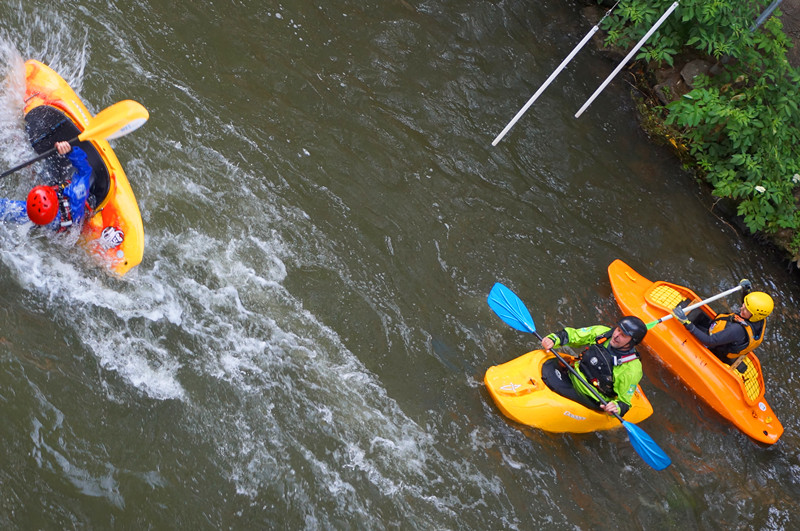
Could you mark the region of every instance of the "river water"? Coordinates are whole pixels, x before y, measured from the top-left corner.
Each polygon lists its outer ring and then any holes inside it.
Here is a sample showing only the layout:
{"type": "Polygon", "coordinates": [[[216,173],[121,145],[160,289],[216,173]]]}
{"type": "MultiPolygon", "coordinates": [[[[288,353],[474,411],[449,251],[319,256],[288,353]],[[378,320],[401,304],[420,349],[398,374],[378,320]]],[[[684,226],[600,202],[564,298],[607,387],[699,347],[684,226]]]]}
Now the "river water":
{"type": "MultiPolygon", "coordinates": [[[[588,46],[495,149],[489,143],[590,27],[577,16],[581,4],[554,1],[273,1],[10,0],[0,5],[0,52],[5,80],[0,96],[0,160],[7,168],[29,156],[21,120],[22,62],[32,57],[48,64],[69,81],[94,113],[126,97],[144,103],[152,117],[142,129],[113,143],[139,201],[147,236],[144,262],[121,280],[89,265],[82,252],[29,227],[0,227],[0,403],[3,407],[0,524],[7,529],[119,528],[275,529],[795,529],[800,527],[800,458],[795,398],[800,391],[798,277],[769,249],[742,235],[710,209],[710,200],[666,150],[649,142],[637,124],[628,84],[620,77],[578,121],[572,116],[614,66],[588,46]],[[554,435],[513,424],[502,417],[482,386],[484,370],[532,349],[533,338],[508,328],[489,310],[485,299],[494,282],[503,281],[526,301],[540,330],[612,322],[619,317],[605,268],[619,257],[648,277],[681,283],[708,297],[746,278],[774,295],[777,305],[768,339],[760,350],[769,401],[786,429],[780,442],[761,448],[704,407],[651,359],[645,359],[644,389],[656,412],[640,426],[672,457],[673,466],[656,473],[631,449],[624,429],[586,435],[554,435]]],[[[30,172],[2,181],[1,194],[21,198],[30,186],[30,172]]]]}

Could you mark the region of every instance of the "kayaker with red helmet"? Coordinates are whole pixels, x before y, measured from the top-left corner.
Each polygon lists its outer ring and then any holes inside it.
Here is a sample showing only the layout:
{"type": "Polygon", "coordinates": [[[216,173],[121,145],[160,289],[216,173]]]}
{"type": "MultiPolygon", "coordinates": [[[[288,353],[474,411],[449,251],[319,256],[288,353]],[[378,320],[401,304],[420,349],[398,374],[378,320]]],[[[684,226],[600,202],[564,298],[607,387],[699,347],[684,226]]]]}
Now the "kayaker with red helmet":
{"type": "Polygon", "coordinates": [[[57,230],[67,229],[73,224],[79,224],[84,219],[86,208],[86,201],[90,191],[90,181],[93,170],[88,162],[86,153],[79,147],[72,147],[68,141],[55,142],[55,148],[60,155],[66,155],[75,169],[74,173],[68,181],[57,186],[38,185],[29,192],[26,201],[5,199],[0,199],[0,220],[21,223],[31,221],[38,225],[48,225],[57,230]]]}
{"type": "Polygon", "coordinates": [[[673,309],[673,315],[679,321],[707,348],[722,361],[729,365],[759,346],[763,340],[766,329],[766,319],[774,309],[774,302],[771,296],[766,293],[758,291],[751,292],[751,282],[745,279],[739,282],[743,289],[743,299],[741,307],[736,313],[719,314],[712,320],[706,313],[699,309],[692,312],[687,316],[682,308],[690,301],[684,301],[673,309]]]}
{"type": "Polygon", "coordinates": [[[553,357],[542,365],[542,377],[548,387],[559,394],[592,409],[603,410],[609,413],[618,413],[623,416],[630,409],[632,399],[643,374],[640,356],[635,348],[645,336],[647,328],[643,320],[633,316],[625,316],[612,328],[600,325],[577,329],[565,327],[562,331],[547,335],[541,342],[542,347],[547,350],[563,346],[572,347],[587,346],[574,366],[606,401],[607,405],[602,405],[595,398],[592,392],[553,357]]]}

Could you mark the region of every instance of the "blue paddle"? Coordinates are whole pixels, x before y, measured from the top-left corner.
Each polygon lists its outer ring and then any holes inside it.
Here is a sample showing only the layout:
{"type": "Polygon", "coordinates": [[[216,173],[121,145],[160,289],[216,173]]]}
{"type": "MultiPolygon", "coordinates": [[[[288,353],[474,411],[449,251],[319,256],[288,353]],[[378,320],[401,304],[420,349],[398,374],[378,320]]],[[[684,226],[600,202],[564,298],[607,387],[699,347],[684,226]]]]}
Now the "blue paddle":
{"type": "MultiPolygon", "coordinates": [[[[534,334],[541,341],[542,337],[537,333],[533,319],[521,299],[509,289],[500,283],[495,283],[487,299],[490,307],[506,324],[520,331],[534,334]]],[[[633,447],[646,463],[656,470],[662,470],[671,464],[671,460],[661,448],[654,442],[652,438],[636,425],[626,421],[618,414],[613,415],[619,420],[628,432],[630,441],[633,447]]],[[[550,350],[567,368],[574,375],[592,392],[600,403],[604,405],[608,402],[586,381],[584,377],[562,358],[558,352],[550,350]]]]}

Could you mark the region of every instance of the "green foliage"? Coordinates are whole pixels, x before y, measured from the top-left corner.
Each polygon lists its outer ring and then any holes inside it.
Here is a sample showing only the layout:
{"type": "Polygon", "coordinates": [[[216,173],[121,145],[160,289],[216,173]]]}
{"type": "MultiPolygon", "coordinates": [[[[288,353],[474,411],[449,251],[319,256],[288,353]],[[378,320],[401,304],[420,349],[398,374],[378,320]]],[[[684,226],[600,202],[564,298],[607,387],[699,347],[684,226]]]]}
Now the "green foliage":
{"type": "MultiPolygon", "coordinates": [[[[795,194],[800,195],[800,109],[797,101],[800,73],[788,64],[785,51],[791,43],[783,32],[780,20],[773,16],[757,31],[750,30],[765,3],[748,0],[681,0],[680,6],[643,48],[637,58],[658,64],[672,64],[679,52],[701,53],[718,61],[719,72],[712,77],[696,78],[694,90],[667,106],[666,123],[677,127],[682,136],[679,140],[686,146],[717,196],[738,200],[738,212],[751,230],[774,234],[787,229],[791,231],[790,250],[800,252],[800,212],[795,194]]],[[[629,0],[605,21],[608,43],[626,47],[632,47],[671,5],[673,0],[629,0]]]]}

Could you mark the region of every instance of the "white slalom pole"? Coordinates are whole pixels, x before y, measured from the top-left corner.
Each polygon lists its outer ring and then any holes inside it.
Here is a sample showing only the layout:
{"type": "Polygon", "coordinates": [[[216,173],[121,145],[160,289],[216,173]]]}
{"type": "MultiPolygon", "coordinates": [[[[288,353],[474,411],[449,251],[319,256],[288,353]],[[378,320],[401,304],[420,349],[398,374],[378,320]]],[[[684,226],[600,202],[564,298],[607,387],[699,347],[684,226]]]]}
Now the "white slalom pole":
{"type": "Polygon", "coordinates": [[[599,29],[600,24],[608,17],[613,9],[618,5],[620,0],[617,1],[592,28],[587,34],[575,47],[543,84],[492,142],[492,146],[496,146],[508,132],[566,66],[599,29]]]}
{"type": "Polygon", "coordinates": [[[649,38],[660,26],[666,19],[678,6],[679,2],[675,1],[671,6],[661,17],[655,24],[642,38],[610,75],[606,79],[603,83],[586,102],[575,115],[577,119],[591,104],[596,98],[627,63],[633,56],[644,44],[649,38]]]}
{"type": "Polygon", "coordinates": [[[742,289],[741,284],[726,291],[686,307],[684,310],[685,312],[689,312],[704,305],[708,304],[738,291],[742,289]]]}
{"type": "Polygon", "coordinates": [[[559,66],[547,79],[544,83],[518,112],[510,122],[505,127],[502,131],[492,142],[492,146],[496,146],[528,109],[537,99],[573,58],[595,33],[598,31],[599,27],[596,24],[583,39],[562,62],[559,66]]]}
{"type": "MultiPolygon", "coordinates": [[[[744,287],[741,284],[726,291],[708,298],[700,301],[684,308],[684,313],[687,314],[693,310],[727,296],[740,290],[744,287]]],[[[672,319],[675,315],[669,314],[661,318],[646,325],[648,330],[652,328],[656,325],[665,321],[672,319]]]]}

